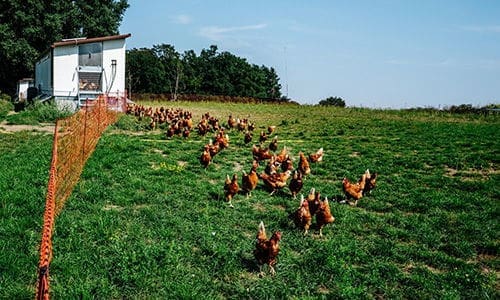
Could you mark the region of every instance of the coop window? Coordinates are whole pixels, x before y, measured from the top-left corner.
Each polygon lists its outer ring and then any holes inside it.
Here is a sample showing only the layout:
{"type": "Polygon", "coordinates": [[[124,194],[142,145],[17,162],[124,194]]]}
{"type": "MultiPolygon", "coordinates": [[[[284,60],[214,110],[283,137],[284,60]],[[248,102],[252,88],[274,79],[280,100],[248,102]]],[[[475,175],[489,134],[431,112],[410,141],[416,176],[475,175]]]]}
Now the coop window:
{"type": "Polygon", "coordinates": [[[79,65],[82,66],[102,66],[102,43],[88,43],[90,44],[85,44],[79,45],[79,65]]]}
{"type": "Polygon", "coordinates": [[[89,91],[100,91],[101,89],[101,73],[91,72],[79,72],[79,88],[80,90],[89,91]]]}

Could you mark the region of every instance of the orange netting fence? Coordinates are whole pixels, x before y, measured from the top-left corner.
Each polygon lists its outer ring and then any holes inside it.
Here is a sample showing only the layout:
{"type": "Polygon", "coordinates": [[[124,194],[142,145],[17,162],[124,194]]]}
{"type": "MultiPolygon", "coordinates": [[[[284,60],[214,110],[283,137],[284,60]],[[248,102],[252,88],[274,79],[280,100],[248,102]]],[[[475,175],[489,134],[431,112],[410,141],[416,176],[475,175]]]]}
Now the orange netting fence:
{"type": "Polygon", "coordinates": [[[54,134],[52,158],[49,177],[44,216],[44,221],[41,244],[36,299],[49,299],[49,267],[52,255],[52,235],[55,218],[62,209],[78,180],[86,162],[94,150],[102,133],[108,125],[114,123],[117,119],[119,111],[124,111],[126,106],[125,97],[102,95],[96,100],[88,101],[87,106],[70,117],[57,121],[54,134]]]}

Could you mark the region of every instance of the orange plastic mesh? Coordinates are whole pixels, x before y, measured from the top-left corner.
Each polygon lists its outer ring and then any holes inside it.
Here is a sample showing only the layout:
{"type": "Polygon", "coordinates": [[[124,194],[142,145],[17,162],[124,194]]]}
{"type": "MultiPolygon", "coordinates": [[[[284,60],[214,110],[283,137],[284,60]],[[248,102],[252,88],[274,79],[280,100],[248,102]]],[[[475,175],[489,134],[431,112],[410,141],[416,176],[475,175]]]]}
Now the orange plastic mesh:
{"type": "Polygon", "coordinates": [[[49,299],[49,267],[52,255],[52,234],[56,215],[62,210],[65,203],[79,179],[87,160],[93,152],[103,131],[111,124],[117,121],[118,111],[123,111],[126,97],[111,97],[103,95],[92,101],[88,101],[86,108],[80,110],[70,117],[57,121],[54,134],[53,149],[45,208],[40,255],[36,299],[49,299]]]}

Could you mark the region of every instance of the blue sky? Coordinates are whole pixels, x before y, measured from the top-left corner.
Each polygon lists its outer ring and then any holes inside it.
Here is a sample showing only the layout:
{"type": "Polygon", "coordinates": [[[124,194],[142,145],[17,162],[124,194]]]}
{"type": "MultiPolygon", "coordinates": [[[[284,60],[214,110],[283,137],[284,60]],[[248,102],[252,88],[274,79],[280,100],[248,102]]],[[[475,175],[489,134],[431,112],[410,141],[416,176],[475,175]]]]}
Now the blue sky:
{"type": "Polygon", "coordinates": [[[500,103],[500,0],[371,0],[359,1],[313,0],[309,1],[279,0],[225,1],[219,0],[145,1],[129,0],[130,5],[123,18],[119,33],[132,33],[127,42],[127,48],[151,47],[156,44],[172,44],[179,53],[192,49],[197,53],[211,45],[217,45],[220,51],[227,51],[244,58],[251,63],[275,68],[281,80],[283,94],[300,103],[314,104],[329,96],[341,96],[349,106],[384,108],[439,107],[462,104],[485,105],[491,103],[500,103]]]}

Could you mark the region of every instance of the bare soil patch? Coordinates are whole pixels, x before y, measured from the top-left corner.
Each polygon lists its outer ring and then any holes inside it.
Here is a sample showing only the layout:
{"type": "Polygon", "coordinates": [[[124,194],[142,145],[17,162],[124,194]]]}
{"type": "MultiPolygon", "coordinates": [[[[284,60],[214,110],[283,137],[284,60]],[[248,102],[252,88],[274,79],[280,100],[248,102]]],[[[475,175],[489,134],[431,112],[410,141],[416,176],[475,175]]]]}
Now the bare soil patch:
{"type": "Polygon", "coordinates": [[[45,123],[37,125],[11,125],[9,124],[5,121],[4,121],[0,123],[0,133],[11,133],[23,131],[30,131],[48,133],[52,133],[53,135],[55,128],[55,124],[49,123],[45,123]]]}
{"type": "Polygon", "coordinates": [[[492,175],[499,174],[500,171],[496,169],[492,164],[486,168],[479,169],[471,168],[462,170],[458,170],[449,166],[444,166],[445,175],[443,176],[449,177],[453,177],[460,176],[462,180],[466,181],[469,180],[474,180],[478,178],[482,178],[484,180],[488,179],[492,175]]]}

